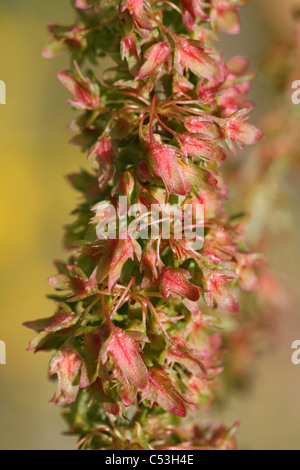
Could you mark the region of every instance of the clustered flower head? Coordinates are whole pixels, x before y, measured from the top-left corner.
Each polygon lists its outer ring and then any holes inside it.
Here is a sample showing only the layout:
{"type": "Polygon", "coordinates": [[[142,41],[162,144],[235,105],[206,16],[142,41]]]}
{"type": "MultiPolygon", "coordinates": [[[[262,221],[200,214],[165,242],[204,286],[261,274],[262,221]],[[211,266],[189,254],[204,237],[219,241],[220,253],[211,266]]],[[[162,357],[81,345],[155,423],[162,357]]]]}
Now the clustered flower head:
{"type": "MultiPolygon", "coordinates": [[[[71,141],[86,153],[93,169],[69,175],[68,180],[82,195],[82,202],[74,212],[75,222],[66,228],[65,245],[72,252],[67,262],[56,262],[58,273],[48,280],[57,292],[51,296],[56,302],[57,310],[54,317],[25,324],[39,334],[31,341],[29,349],[55,352],[50,364],[50,374],[57,376],[58,386],[53,401],[64,406],[70,431],[80,436],[79,449],[231,449],[235,447],[235,427],[228,429],[216,423],[193,422],[184,418],[212,405],[226,355],[223,320],[239,314],[238,298],[240,289],[252,290],[256,285],[254,268],[261,261],[259,256],[248,252],[244,238],[244,219],[227,213],[225,206],[227,191],[220,169],[229,152],[236,154],[236,147],[257,143],[263,134],[246,120],[253,105],[246,100],[253,75],[247,72],[248,62],[244,57],[235,57],[227,63],[213,45],[219,31],[235,34],[241,29],[237,9],[245,0],[158,0],[77,0],[72,2],[77,20],[72,26],[48,25],[52,37],[43,54],[48,58],[67,50],[71,56],[71,70],[59,73],[58,78],[71,95],[70,106],[81,112],[70,125],[75,134],[71,141]],[[128,208],[145,206],[150,213],[154,204],[172,203],[183,209],[188,205],[205,207],[203,247],[195,249],[187,237],[175,237],[172,229],[167,240],[159,232],[152,238],[135,238],[129,230],[111,239],[100,234],[96,224],[111,217],[98,209],[104,200],[121,213],[118,196],[126,198],[128,208]]],[[[129,223],[138,221],[139,214],[133,212],[129,223]]]]}

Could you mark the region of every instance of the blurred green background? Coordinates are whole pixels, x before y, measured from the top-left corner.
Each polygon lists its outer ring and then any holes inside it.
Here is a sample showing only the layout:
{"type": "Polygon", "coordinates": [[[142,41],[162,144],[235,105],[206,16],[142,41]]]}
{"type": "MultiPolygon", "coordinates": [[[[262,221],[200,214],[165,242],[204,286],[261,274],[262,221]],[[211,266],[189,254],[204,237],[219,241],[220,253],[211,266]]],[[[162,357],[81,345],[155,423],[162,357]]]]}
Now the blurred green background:
{"type": "MultiPolygon", "coordinates": [[[[74,147],[67,145],[71,135],[67,126],[74,114],[65,101],[67,94],[56,78],[56,73],[68,66],[66,55],[50,61],[41,58],[41,50],[47,39],[46,23],[52,21],[68,23],[72,17],[69,2],[65,0],[0,0],[0,79],[5,81],[7,86],[7,104],[0,107],[0,192],[1,220],[0,243],[0,294],[1,298],[0,337],[7,344],[7,366],[0,365],[0,449],[73,449],[75,439],[61,435],[65,427],[57,407],[48,403],[56,387],[47,380],[47,367],[50,357],[46,354],[33,355],[24,351],[33,334],[21,326],[24,321],[53,314],[53,304],[44,297],[50,291],[46,279],[53,273],[52,260],[63,256],[61,245],[61,226],[70,220],[69,214],[74,206],[77,195],[68,186],[62,176],[85,164],[85,157],[74,147]]],[[[291,342],[300,338],[299,291],[299,240],[297,236],[299,197],[295,191],[294,202],[295,228],[287,243],[280,243],[270,261],[293,293],[292,310],[280,319],[280,332],[277,346],[258,362],[256,383],[247,395],[233,397],[223,417],[229,425],[240,418],[239,444],[241,448],[258,449],[300,449],[300,368],[291,364],[291,342]]],[[[290,22],[287,1],[251,0],[242,10],[242,35],[224,38],[227,55],[244,54],[251,58],[251,69],[256,70],[274,32],[290,34],[290,22]]],[[[270,96],[263,78],[258,76],[251,96],[259,103],[254,117],[259,119],[265,108],[271,108],[270,96]]]]}

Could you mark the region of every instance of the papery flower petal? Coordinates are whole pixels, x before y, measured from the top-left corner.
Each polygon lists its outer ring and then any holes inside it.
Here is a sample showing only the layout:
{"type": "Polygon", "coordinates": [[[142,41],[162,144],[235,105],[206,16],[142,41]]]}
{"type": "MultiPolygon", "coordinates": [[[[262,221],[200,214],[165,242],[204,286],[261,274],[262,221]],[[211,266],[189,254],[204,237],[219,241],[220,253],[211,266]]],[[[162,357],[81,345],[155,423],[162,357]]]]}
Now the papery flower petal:
{"type": "Polygon", "coordinates": [[[249,67],[249,61],[247,57],[241,56],[233,56],[227,63],[227,67],[229,72],[235,76],[240,76],[245,75],[249,67]]]}
{"type": "Polygon", "coordinates": [[[151,369],[149,372],[149,387],[147,391],[142,393],[142,399],[150,400],[151,404],[156,403],[160,406],[165,410],[171,413],[181,417],[186,417],[186,410],[183,399],[181,395],[176,389],[169,375],[161,368],[156,369],[151,369]]]}
{"type": "Polygon", "coordinates": [[[262,132],[257,128],[253,125],[248,123],[237,120],[232,120],[229,125],[227,129],[228,134],[229,138],[237,142],[239,146],[248,145],[254,144],[259,142],[264,136],[262,132]]]}
{"type": "Polygon", "coordinates": [[[104,181],[109,182],[114,177],[116,170],[115,162],[118,157],[118,153],[114,147],[112,141],[111,137],[103,137],[94,147],[89,155],[88,159],[96,156],[96,159],[99,165],[99,179],[103,174],[104,181]]]}
{"type": "Polygon", "coordinates": [[[205,276],[205,286],[208,292],[204,294],[204,297],[208,306],[212,306],[212,300],[214,299],[219,306],[224,309],[228,311],[233,313],[238,312],[239,308],[237,300],[235,295],[229,285],[233,278],[238,276],[230,272],[226,273],[212,270],[208,276],[205,276]]]}
{"type": "Polygon", "coordinates": [[[243,253],[238,256],[238,263],[236,271],[239,276],[239,281],[242,288],[247,291],[252,291],[258,289],[259,285],[259,281],[254,269],[255,266],[259,266],[264,264],[265,259],[263,255],[258,253],[253,253],[249,254],[243,253]]]}
{"type": "Polygon", "coordinates": [[[142,284],[142,288],[146,288],[151,286],[154,281],[158,279],[158,272],[161,267],[162,269],[162,263],[156,250],[154,250],[152,246],[154,242],[153,240],[150,240],[146,246],[143,251],[142,257],[141,270],[144,274],[144,276],[142,284]]]}
{"type": "Polygon", "coordinates": [[[194,6],[192,1],[190,0],[181,0],[182,17],[184,25],[188,31],[192,31],[195,27],[196,23],[196,14],[194,6]]]}
{"type": "Polygon", "coordinates": [[[125,36],[122,40],[121,45],[121,49],[122,61],[126,58],[130,72],[134,75],[138,72],[140,64],[140,50],[138,50],[136,45],[138,42],[136,37],[134,33],[130,33],[132,34],[125,36]]]}
{"type": "Polygon", "coordinates": [[[138,77],[143,80],[152,76],[159,72],[165,63],[167,59],[171,52],[171,45],[167,42],[159,42],[149,48],[146,52],[144,56],[146,59],[145,63],[142,66],[138,74],[138,77]]]}
{"type": "Polygon", "coordinates": [[[199,0],[181,0],[182,16],[183,22],[186,27],[188,31],[192,32],[196,25],[196,20],[197,16],[201,21],[210,21],[209,15],[208,17],[202,9],[205,8],[205,4],[199,0]]]}
{"type": "Polygon", "coordinates": [[[206,373],[204,365],[201,361],[203,358],[199,351],[192,349],[188,346],[183,338],[175,338],[167,349],[166,358],[168,365],[171,364],[178,363],[182,365],[186,369],[194,375],[197,376],[202,376],[206,373]]]}
{"type": "Polygon", "coordinates": [[[218,182],[214,176],[209,171],[204,169],[193,163],[190,163],[186,170],[186,173],[189,180],[191,184],[197,188],[200,187],[204,189],[204,188],[211,187],[216,187],[218,183],[218,182]]]}
{"type": "Polygon", "coordinates": [[[82,299],[88,297],[97,293],[96,282],[92,278],[88,278],[78,266],[67,265],[67,269],[69,272],[69,274],[58,274],[49,278],[48,283],[57,289],[62,290],[67,290],[72,291],[73,297],[68,300],[68,302],[82,299]]]}
{"type": "Polygon", "coordinates": [[[190,133],[199,134],[204,138],[214,140],[220,140],[223,138],[223,134],[220,128],[214,123],[207,121],[200,117],[196,116],[189,116],[184,119],[184,124],[186,128],[190,133]]]}
{"type": "Polygon", "coordinates": [[[199,292],[199,288],[193,284],[187,279],[191,277],[189,272],[183,269],[177,268],[164,268],[162,271],[160,281],[160,289],[165,299],[166,299],[171,295],[182,297],[194,302],[198,301],[200,296],[199,292]]]}
{"type": "Polygon", "coordinates": [[[156,141],[150,144],[150,161],[153,172],[156,176],[161,177],[167,189],[178,195],[187,196],[191,188],[191,185],[184,173],[183,168],[178,157],[177,156],[176,149],[169,146],[160,144],[160,143],[156,141]]]}
{"type": "Polygon", "coordinates": [[[55,315],[50,323],[45,327],[45,331],[50,332],[54,332],[59,331],[70,328],[75,325],[78,321],[78,316],[73,313],[65,312],[61,311],[56,314],[55,315]]]}
{"type": "Polygon", "coordinates": [[[102,363],[106,364],[108,358],[108,354],[112,355],[115,361],[116,366],[121,370],[124,375],[132,384],[136,386],[138,390],[145,390],[148,386],[148,371],[140,355],[141,351],[139,345],[140,341],[135,339],[131,335],[119,328],[115,327],[114,326],[109,337],[102,346],[100,354],[102,363]]]}
{"type": "Polygon", "coordinates": [[[134,18],[134,19],[140,28],[151,31],[153,28],[151,22],[146,13],[144,7],[144,0],[122,0],[121,5],[121,12],[123,12],[127,9],[134,18]]]}
{"type": "Polygon", "coordinates": [[[58,305],[62,308],[56,314],[50,318],[46,318],[34,321],[26,322],[22,325],[33,330],[39,333],[44,332],[54,332],[59,331],[70,328],[78,322],[79,318],[71,309],[67,304],[62,303],[58,305]]]}
{"type": "Polygon", "coordinates": [[[82,362],[81,356],[74,350],[68,347],[65,347],[58,352],[52,359],[50,363],[50,375],[58,374],[58,386],[56,394],[52,401],[58,403],[63,400],[62,393],[68,404],[73,403],[76,399],[79,389],[79,385],[75,382],[78,377],[82,362]]]}
{"type": "Polygon", "coordinates": [[[190,69],[189,70],[199,77],[218,82],[223,79],[223,73],[217,61],[207,54],[203,48],[195,42],[185,38],[180,38],[176,46],[175,64],[176,64],[179,70],[178,71],[182,74],[184,70],[190,69]]]}
{"type": "Polygon", "coordinates": [[[50,33],[53,37],[53,39],[47,43],[43,50],[43,58],[51,58],[57,55],[70,49],[76,51],[81,50],[85,50],[88,44],[86,37],[84,33],[84,27],[76,25],[69,27],[62,26],[54,23],[49,23],[47,26],[50,33]]]}
{"type": "Polygon", "coordinates": [[[238,111],[245,103],[245,99],[250,89],[250,82],[243,82],[231,87],[225,88],[221,91],[217,98],[217,102],[220,109],[220,112],[223,117],[227,117],[238,111]]]}
{"type": "Polygon", "coordinates": [[[98,94],[94,88],[90,80],[86,77],[85,81],[77,79],[71,74],[67,72],[59,72],[58,77],[61,82],[73,96],[73,101],[70,101],[70,104],[79,109],[97,109],[100,105],[100,98],[98,94]]]}
{"type": "Polygon", "coordinates": [[[130,259],[134,259],[135,254],[140,262],[141,256],[141,249],[139,243],[133,239],[128,236],[126,239],[114,240],[112,244],[111,259],[109,265],[108,282],[109,292],[112,292],[116,284],[120,278],[124,264],[130,259]]]}
{"type": "Polygon", "coordinates": [[[223,7],[214,9],[212,14],[212,18],[215,22],[216,26],[219,30],[233,35],[235,34],[239,34],[240,30],[240,23],[239,16],[237,12],[234,7],[230,8],[221,8],[223,7]]]}
{"type": "Polygon", "coordinates": [[[213,405],[214,401],[214,395],[211,386],[207,381],[200,377],[192,377],[188,385],[188,397],[193,404],[196,405],[196,408],[201,407],[201,409],[209,408],[213,405]]]}
{"type": "Polygon", "coordinates": [[[185,307],[194,315],[196,315],[200,314],[200,310],[197,302],[194,302],[190,300],[185,298],[186,299],[182,299],[182,302],[185,307]]]}
{"type": "Polygon", "coordinates": [[[47,43],[43,49],[42,56],[43,54],[43,58],[49,59],[54,57],[68,50],[68,47],[66,42],[62,40],[58,41],[59,40],[52,40],[47,43]]]}
{"type": "Polygon", "coordinates": [[[201,158],[205,158],[210,160],[225,161],[226,159],[226,153],[224,149],[218,145],[203,139],[201,135],[191,134],[186,132],[184,133],[178,134],[177,139],[182,149],[187,155],[194,156],[201,158]]]}

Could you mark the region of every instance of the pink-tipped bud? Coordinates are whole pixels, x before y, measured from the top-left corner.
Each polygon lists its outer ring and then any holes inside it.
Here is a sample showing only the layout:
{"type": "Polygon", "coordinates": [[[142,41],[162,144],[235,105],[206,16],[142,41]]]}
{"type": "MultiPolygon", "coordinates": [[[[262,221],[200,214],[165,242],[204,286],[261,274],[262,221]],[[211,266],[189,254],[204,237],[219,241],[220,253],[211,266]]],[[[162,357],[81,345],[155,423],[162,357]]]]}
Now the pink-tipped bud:
{"type": "Polygon", "coordinates": [[[118,157],[118,153],[113,146],[112,139],[109,137],[105,137],[98,141],[90,154],[88,158],[91,158],[96,155],[96,159],[99,165],[99,176],[103,175],[104,182],[109,182],[114,176],[116,171],[115,162],[118,157]]]}
{"type": "Polygon", "coordinates": [[[143,80],[152,76],[159,72],[163,66],[166,62],[171,52],[171,45],[167,42],[160,42],[150,47],[146,52],[144,56],[146,60],[139,72],[138,77],[143,80]]]}

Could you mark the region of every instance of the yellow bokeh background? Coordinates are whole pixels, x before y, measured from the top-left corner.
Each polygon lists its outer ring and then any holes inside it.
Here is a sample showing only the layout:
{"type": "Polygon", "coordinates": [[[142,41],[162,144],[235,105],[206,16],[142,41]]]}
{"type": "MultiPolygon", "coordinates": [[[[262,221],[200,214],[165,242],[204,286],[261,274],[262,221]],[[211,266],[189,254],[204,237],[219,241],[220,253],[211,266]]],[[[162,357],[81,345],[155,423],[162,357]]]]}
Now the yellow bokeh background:
{"type": "Polygon", "coordinates": [[[59,1],[43,2],[32,1],[20,2],[9,0],[0,4],[0,75],[7,88],[7,104],[0,107],[0,143],[1,161],[0,180],[1,196],[0,200],[1,214],[0,247],[0,296],[1,300],[0,339],[5,341],[7,349],[7,365],[0,368],[0,448],[34,448],[73,448],[72,439],[60,436],[60,431],[65,429],[58,412],[53,405],[47,403],[53,394],[54,386],[48,382],[46,372],[49,359],[46,354],[34,355],[25,351],[32,333],[21,325],[26,320],[53,314],[53,306],[44,296],[50,292],[46,278],[53,273],[52,260],[63,255],[61,245],[61,226],[67,222],[77,195],[66,185],[63,175],[77,168],[84,159],[77,150],[68,145],[70,134],[67,127],[73,113],[65,103],[66,94],[56,79],[56,73],[67,65],[66,57],[52,61],[44,60],[41,56],[42,48],[47,39],[46,22],[57,19],[68,21],[70,17],[68,2],[59,1]]]}
{"type": "MultiPolygon", "coordinates": [[[[74,447],[74,439],[61,434],[65,427],[57,407],[48,403],[56,388],[46,379],[49,355],[42,353],[35,355],[24,351],[33,333],[21,326],[24,321],[51,315],[54,305],[44,297],[50,291],[46,279],[53,273],[52,260],[64,256],[61,245],[61,227],[70,220],[69,214],[75,205],[78,195],[69,188],[63,177],[85,163],[85,156],[80,154],[77,148],[67,144],[71,136],[67,126],[74,114],[65,101],[68,96],[56,78],[56,73],[68,66],[66,55],[50,61],[41,58],[41,50],[47,39],[45,24],[50,21],[69,22],[72,16],[68,0],[0,0],[0,79],[7,83],[7,105],[0,105],[0,208],[1,212],[0,247],[0,340],[5,341],[7,348],[7,365],[0,367],[0,449],[70,449],[74,447]]],[[[259,364],[257,384],[249,395],[233,399],[224,417],[228,424],[241,418],[240,444],[245,448],[300,448],[300,406],[298,402],[300,379],[300,370],[290,364],[290,344],[300,330],[300,317],[296,310],[291,316],[282,320],[282,332],[278,348],[267,355],[259,364]]],[[[243,25],[247,31],[240,38],[227,40],[227,47],[234,46],[234,53],[249,54],[255,66],[256,57],[251,44],[251,33],[258,34],[254,27],[263,29],[263,13],[254,10],[259,1],[253,1],[243,12],[243,25]],[[260,19],[256,24],[253,19],[257,15],[260,19]]],[[[299,251],[295,251],[291,258],[299,255],[299,251]]]]}

